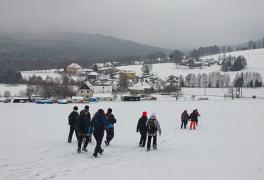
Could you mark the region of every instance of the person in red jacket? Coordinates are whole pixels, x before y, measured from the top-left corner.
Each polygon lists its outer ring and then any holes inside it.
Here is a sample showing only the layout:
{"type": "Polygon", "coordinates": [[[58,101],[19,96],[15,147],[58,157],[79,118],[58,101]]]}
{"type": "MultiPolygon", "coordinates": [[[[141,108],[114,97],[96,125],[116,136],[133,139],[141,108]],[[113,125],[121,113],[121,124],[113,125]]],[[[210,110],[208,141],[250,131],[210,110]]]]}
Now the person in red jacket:
{"type": "Polygon", "coordinates": [[[146,143],[147,134],[147,130],[146,123],[148,119],[147,114],[148,113],[144,111],[142,114],[142,115],[138,121],[137,128],[137,130],[135,131],[140,132],[141,137],[139,143],[139,147],[144,147],[146,143]]]}

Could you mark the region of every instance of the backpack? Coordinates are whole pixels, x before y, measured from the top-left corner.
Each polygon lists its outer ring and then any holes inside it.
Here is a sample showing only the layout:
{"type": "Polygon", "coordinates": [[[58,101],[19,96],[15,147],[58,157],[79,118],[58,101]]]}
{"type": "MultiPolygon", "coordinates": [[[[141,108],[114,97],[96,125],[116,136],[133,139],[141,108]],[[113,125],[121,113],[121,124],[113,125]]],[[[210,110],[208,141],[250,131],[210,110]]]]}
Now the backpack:
{"type": "Polygon", "coordinates": [[[74,120],[75,116],[75,113],[72,112],[69,116],[69,118],[68,116],[69,125],[73,126],[75,123],[75,118],[74,120]]]}
{"type": "Polygon", "coordinates": [[[150,134],[152,134],[156,132],[157,130],[157,129],[154,123],[154,120],[150,119],[147,124],[147,132],[150,134]]]}

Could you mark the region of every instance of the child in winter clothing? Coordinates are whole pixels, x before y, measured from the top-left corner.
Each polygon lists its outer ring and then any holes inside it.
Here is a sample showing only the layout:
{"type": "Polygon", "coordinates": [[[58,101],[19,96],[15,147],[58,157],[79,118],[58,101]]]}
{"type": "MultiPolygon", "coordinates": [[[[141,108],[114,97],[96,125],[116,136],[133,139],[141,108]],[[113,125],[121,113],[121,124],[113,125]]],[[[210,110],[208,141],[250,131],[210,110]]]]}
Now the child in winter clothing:
{"type": "Polygon", "coordinates": [[[111,140],[113,139],[114,135],[114,125],[116,122],[116,120],[113,114],[112,113],[112,109],[110,108],[108,108],[106,116],[107,129],[106,130],[106,139],[105,143],[107,147],[109,145],[111,140]]]}
{"type": "Polygon", "coordinates": [[[138,120],[137,129],[137,130],[135,131],[140,132],[141,137],[139,143],[139,147],[145,147],[146,140],[147,134],[147,129],[146,124],[148,119],[147,114],[148,113],[144,111],[142,114],[141,118],[138,120]]]}
{"type": "Polygon", "coordinates": [[[190,117],[187,111],[188,110],[184,110],[184,111],[181,116],[181,129],[184,127],[185,130],[187,125],[189,118],[190,120],[190,117]]]}
{"type": "Polygon", "coordinates": [[[161,130],[160,125],[157,119],[155,114],[153,113],[150,117],[148,121],[146,122],[148,138],[147,147],[147,151],[151,150],[150,149],[151,143],[152,136],[153,138],[153,149],[157,149],[157,132],[158,130],[160,136],[161,134],[161,130]]]}
{"type": "Polygon", "coordinates": [[[73,134],[75,130],[75,134],[78,141],[79,135],[78,137],[77,124],[79,120],[79,118],[78,107],[76,106],[74,106],[73,110],[68,117],[68,122],[70,126],[70,129],[68,137],[68,143],[71,143],[73,134]]]}

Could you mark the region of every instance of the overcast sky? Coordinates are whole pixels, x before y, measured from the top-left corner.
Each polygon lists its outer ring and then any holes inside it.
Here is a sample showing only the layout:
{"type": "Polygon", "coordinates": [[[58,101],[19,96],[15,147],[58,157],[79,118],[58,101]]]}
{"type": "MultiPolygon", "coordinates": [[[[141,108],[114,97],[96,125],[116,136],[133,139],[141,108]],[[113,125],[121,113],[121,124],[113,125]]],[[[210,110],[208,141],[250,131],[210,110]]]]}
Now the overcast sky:
{"type": "Polygon", "coordinates": [[[57,31],[98,33],[135,41],[143,43],[173,49],[179,49],[218,44],[229,44],[247,41],[251,39],[259,39],[264,37],[264,0],[0,0],[0,30],[5,31],[31,31],[35,32],[57,31]]]}

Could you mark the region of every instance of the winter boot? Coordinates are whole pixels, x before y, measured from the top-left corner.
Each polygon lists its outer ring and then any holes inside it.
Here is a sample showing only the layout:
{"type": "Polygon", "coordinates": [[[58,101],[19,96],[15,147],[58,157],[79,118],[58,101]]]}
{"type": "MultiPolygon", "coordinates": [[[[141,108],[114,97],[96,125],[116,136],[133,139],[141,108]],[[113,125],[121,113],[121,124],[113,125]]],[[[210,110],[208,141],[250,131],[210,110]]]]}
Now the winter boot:
{"type": "Polygon", "coordinates": [[[108,146],[109,144],[109,142],[105,141],[105,145],[108,146]]]}
{"type": "Polygon", "coordinates": [[[82,151],[87,152],[87,150],[85,146],[84,148],[83,146],[82,151]]]}
{"type": "Polygon", "coordinates": [[[78,146],[77,153],[81,153],[81,148],[79,147],[78,146]]]}
{"type": "Polygon", "coordinates": [[[95,158],[99,158],[98,157],[96,153],[93,153],[93,157],[95,158]]]}
{"type": "Polygon", "coordinates": [[[103,154],[104,150],[105,149],[101,149],[99,152],[99,154],[103,154]]]}

